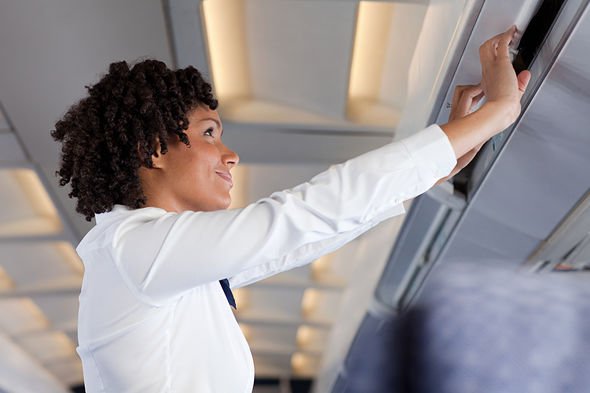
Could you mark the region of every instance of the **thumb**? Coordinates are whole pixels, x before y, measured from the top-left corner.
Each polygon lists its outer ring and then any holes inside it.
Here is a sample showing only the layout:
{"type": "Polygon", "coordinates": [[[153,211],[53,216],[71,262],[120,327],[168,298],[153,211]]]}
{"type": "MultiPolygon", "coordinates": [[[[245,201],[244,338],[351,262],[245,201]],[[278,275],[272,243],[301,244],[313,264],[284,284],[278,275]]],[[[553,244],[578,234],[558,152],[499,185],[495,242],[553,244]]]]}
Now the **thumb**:
{"type": "Polygon", "coordinates": [[[525,70],[521,72],[520,72],[517,77],[518,83],[518,87],[521,93],[521,95],[525,92],[528,85],[531,79],[531,75],[530,71],[526,70],[525,70]]]}

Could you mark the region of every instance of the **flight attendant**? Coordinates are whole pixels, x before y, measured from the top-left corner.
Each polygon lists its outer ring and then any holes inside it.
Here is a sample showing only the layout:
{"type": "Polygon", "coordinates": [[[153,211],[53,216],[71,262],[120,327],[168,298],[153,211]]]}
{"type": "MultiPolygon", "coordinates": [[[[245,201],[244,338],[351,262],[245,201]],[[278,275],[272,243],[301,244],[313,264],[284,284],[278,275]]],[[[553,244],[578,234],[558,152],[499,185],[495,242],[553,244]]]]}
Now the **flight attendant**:
{"type": "Polygon", "coordinates": [[[254,369],[251,352],[229,305],[236,306],[230,290],[310,262],[352,240],[385,219],[403,213],[402,202],[419,195],[463,169],[484,142],[513,123],[521,111],[520,100],[531,75],[526,71],[517,76],[511,65],[508,48],[516,31],[515,27],[486,41],[480,48],[482,72],[481,85],[458,88],[453,101],[453,113],[448,124],[430,126],[401,141],[394,142],[329,169],[297,187],[276,193],[240,209],[229,210],[232,173],[240,158],[222,142],[223,126],[211,87],[194,67],[170,71],[161,61],[147,60],[130,67],[124,62],[112,63],[107,74],[87,91],[89,95],[73,106],[56,125],[52,135],[62,146],[60,185],[71,185],[70,197],[77,198],[77,212],[97,222],[76,248],[85,268],[80,300],[77,350],[81,358],[87,392],[252,392],[254,369]],[[471,106],[485,95],[486,103],[471,114],[471,106]]]}

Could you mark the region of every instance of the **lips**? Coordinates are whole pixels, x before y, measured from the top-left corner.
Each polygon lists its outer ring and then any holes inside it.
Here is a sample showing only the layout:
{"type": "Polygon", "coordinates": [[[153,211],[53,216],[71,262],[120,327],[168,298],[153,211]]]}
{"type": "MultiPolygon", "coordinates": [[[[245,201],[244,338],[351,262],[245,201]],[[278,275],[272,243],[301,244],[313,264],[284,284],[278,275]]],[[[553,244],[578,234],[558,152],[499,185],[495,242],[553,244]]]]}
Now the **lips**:
{"type": "Polygon", "coordinates": [[[229,172],[216,172],[218,175],[230,184],[230,186],[233,186],[232,176],[231,175],[229,172]]]}

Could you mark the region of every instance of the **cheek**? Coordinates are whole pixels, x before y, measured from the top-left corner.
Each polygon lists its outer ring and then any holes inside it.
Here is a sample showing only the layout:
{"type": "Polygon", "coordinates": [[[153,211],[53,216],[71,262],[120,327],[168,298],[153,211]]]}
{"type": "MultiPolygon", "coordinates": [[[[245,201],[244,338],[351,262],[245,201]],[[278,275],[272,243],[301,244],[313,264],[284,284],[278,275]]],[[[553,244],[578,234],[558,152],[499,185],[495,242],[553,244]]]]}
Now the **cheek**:
{"type": "Polygon", "coordinates": [[[199,180],[203,181],[214,178],[215,174],[215,170],[218,162],[217,151],[215,147],[208,144],[203,144],[197,147],[191,147],[192,152],[187,158],[184,170],[190,173],[199,180]]]}

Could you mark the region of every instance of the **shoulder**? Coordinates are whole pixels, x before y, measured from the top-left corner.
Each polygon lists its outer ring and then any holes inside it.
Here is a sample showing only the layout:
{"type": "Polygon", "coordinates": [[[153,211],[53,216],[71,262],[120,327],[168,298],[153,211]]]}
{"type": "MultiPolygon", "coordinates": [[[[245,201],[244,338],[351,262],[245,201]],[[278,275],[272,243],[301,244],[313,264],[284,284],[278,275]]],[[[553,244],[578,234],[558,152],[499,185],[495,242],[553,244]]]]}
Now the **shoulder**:
{"type": "Polygon", "coordinates": [[[79,255],[91,250],[112,245],[114,239],[120,230],[125,227],[133,226],[159,219],[164,216],[172,214],[160,208],[151,207],[136,209],[132,209],[122,205],[115,205],[111,211],[95,214],[96,225],[85,235],[78,245],[76,249],[79,255]]]}

